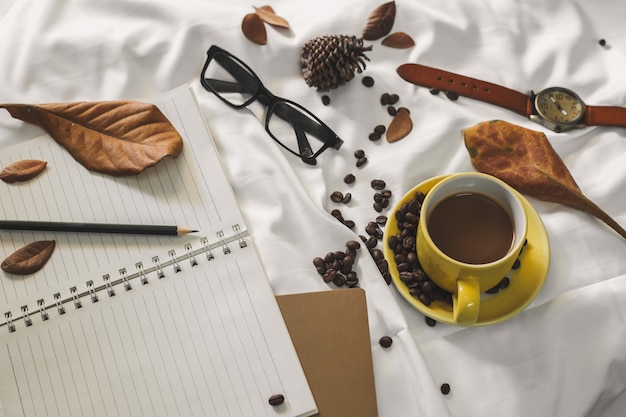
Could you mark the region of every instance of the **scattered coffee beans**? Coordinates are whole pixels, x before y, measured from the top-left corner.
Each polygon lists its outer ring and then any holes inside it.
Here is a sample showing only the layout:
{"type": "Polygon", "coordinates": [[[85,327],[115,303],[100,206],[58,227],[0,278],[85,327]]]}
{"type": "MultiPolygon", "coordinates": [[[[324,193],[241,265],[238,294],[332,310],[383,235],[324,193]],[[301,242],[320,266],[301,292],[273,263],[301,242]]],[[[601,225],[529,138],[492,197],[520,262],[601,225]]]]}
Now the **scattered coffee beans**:
{"type": "Polygon", "coordinates": [[[454,101],[458,100],[459,96],[460,95],[456,92],[451,90],[446,92],[446,96],[449,100],[454,101]]]}
{"type": "Polygon", "coordinates": [[[283,395],[281,394],[275,394],[270,397],[268,401],[270,405],[274,406],[278,406],[284,403],[285,399],[283,395]]]}
{"type": "Polygon", "coordinates": [[[371,187],[376,190],[381,190],[385,189],[386,185],[385,181],[381,179],[375,179],[371,181],[371,187]]]}
{"type": "Polygon", "coordinates": [[[337,219],[339,221],[346,226],[351,229],[354,229],[355,225],[355,221],[345,219],[342,214],[340,210],[336,209],[335,209],[331,211],[331,215],[337,219]]]}
{"type": "Polygon", "coordinates": [[[344,196],[342,192],[340,191],[334,191],[330,196],[331,201],[338,203],[341,202],[344,198],[344,196]]]}
{"type": "Polygon", "coordinates": [[[322,95],[321,99],[323,104],[325,106],[330,104],[331,100],[329,96],[327,95],[322,95]]]}
{"type": "Polygon", "coordinates": [[[359,159],[365,156],[365,152],[361,149],[357,150],[354,153],[355,158],[359,159]]]}
{"type": "Polygon", "coordinates": [[[384,348],[388,348],[392,345],[393,341],[394,340],[390,337],[388,336],[384,336],[379,339],[379,344],[384,348]]]}
{"type": "Polygon", "coordinates": [[[442,394],[447,395],[449,394],[451,389],[449,384],[447,383],[445,383],[441,385],[440,389],[442,393],[442,394]]]}
{"type": "Polygon", "coordinates": [[[356,178],[355,177],[353,174],[347,174],[344,178],[344,183],[349,184],[350,184],[354,183],[356,178]]]}
{"type": "Polygon", "coordinates": [[[370,76],[364,76],[362,80],[362,84],[367,87],[372,87],[374,84],[375,83],[373,78],[370,76]]]}
{"type": "Polygon", "coordinates": [[[393,117],[394,116],[397,114],[397,109],[393,106],[388,106],[387,111],[389,115],[393,117]]]}
{"type": "Polygon", "coordinates": [[[318,273],[326,283],[332,283],[338,287],[348,286],[352,288],[358,286],[358,278],[357,273],[351,270],[355,263],[358,251],[361,246],[359,242],[355,240],[347,241],[345,251],[328,252],[324,257],[317,257],[313,259],[313,263],[318,273]]]}
{"type": "Polygon", "coordinates": [[[364,156],[364,157],[358,159],[356,163],[357,168],[358,167],[361,167],[365,165],[366,164],[368,160],[367,157],[364,156]]]}

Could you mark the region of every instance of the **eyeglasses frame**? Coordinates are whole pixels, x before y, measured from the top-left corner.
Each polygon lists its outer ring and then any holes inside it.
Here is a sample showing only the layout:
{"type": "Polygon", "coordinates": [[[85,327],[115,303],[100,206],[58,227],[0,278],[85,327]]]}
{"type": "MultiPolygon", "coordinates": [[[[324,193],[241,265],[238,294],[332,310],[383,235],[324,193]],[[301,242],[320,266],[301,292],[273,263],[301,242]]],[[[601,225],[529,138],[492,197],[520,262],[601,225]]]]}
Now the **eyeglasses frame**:
{"type": "MultiPolygon", "coordinates": [[[[212,45],[207,52],[207,58],[201,72],[200,82],[205,89],[215,94],[218,98],[231,107],[237,109],[242,109],[248,106],[253,102],[258,101],[267,107],[264,126],[266,131],[275,142],[291,153],[299,157],[306,163],[312,165],[316,165],[316,158],[325,150],[331,147],[338,150],[341,146],[343,142],[324,122],[308,110],[294,101],[281,97],[275,95],[267,89],[253,70],[242,60],[216,45],[212,45]],[[223,54],[228,58],[234,61],[246,70],[253,78],[258,85],[258,89],[251,97],[241,104],[235,104],[230,102],[221,96],[220,92],[215,90],[204,76],[209,65],[219,54],[223,54]],[[309,117],[319,124],[323,131],[318,133],[325,139],[318,137],[316,138],[323,141],[323,145],[317,152],[313,153],[310,145],[304,133],[305,129],[300,124],[298,120],[289,119],[296,133],[300,154],[289,148],[278,139],[274,135],[269,128],[269,122],[273,114],[282,118],[276,111],[276,105],[280,103],[286,103],[309,117]]],[[[314,127],[309,125],[309,128],[314,127]]]]}

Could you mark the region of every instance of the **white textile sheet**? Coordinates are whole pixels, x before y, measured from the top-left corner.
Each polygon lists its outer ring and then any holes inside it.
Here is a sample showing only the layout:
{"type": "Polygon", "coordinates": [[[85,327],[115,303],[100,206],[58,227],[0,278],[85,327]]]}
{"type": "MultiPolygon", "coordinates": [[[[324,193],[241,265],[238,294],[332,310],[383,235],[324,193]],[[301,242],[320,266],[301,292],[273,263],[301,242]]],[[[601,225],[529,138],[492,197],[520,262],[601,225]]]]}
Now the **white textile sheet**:
{"type": "MultiPolygon", "coordinates": [[[[393,31],[404,31],[416,41],[411,49],[391,49],[374,40],[366,70],[351,82],[327,93],[332,102],[324,106],[320,93],[304,84],[299,62],[301,48],[309,39],[328,34],[360,35],[371,11],[384,1],[364,0],[274,0],[269,3],[292,26],[288,31],[267,26],[267,45],[256,45],[243,36],[240,22],[259,5],[240,0],[5,0],[0,3],[0,103],[28,103],[120,99],[148,100],[183,83],[194,87],[277,295],[337,288],[323,282],[312,264],[313,257],[344,248],[377,214],[372,207],[371,179],[384,179],[395,200],[424,179],[443,174],[474,170],[462,140],[461,130],[485,120],[499,119],[544,132],[586,195],[626,228],[626,127],[594,127],[557,134],[505,109],[462,97],[455,102],[403,81],[394,70],[403,63],[416,62],[495,83],[524,92],[556,85],[576,90],[587,104],[626,106],[626,2],[613,0],[584,1],[580,0],[398,0],[393,31]],[[345,141],[342,149],[324,151],[316,166],[309,166],[277,146],[265,132],[259,107],[238,111],[228,107],[199,85],[199,75],[209,47],[215,43],[245,61],[274,94],[294,100],[321,118],[345,141]],[[374,126],[392,120],[378,99],[385,92],[399,94],[399,105],[410,109],[414,127],[409,136],[395,144],[367,139],[374,126]],[[333,203],[328,196],[336,190],[352,192],[352,201],[345,205],[333,203]],[[357,225],[353,231],[329,214],[336,207],[357,225]],[[363,148],[370,162],[356,169],[353,152],[363,148]],[[349,187],[342,180],[348,172],[356,175],[356,183],[349,187]],[[365,74],[376,80],[370,89],[360,82],[365,74]]],[[[362,250],[355,268],[367,297],[379,416],[384,417],[448,416],[477,417],[503,416],[620,417],[626,412],[626,241],[590,215],[559,205],[530,198],[546,227],[551,249],[550,269],[543,290],[524,312],[503,323],[479,328],[463,328],[440,323],[432,327],[381,276],[373,260],[362,250]],[[393,345],[386,350],[378,345],[380,336],[393,336],[393,345]],[[438,387],[447,382],[452,391],[444,396],[438,387]]],[[[6,146],[41,135],[40,128],[13,119],[5,111],[0,114],[0,146],[6,146]]]]}

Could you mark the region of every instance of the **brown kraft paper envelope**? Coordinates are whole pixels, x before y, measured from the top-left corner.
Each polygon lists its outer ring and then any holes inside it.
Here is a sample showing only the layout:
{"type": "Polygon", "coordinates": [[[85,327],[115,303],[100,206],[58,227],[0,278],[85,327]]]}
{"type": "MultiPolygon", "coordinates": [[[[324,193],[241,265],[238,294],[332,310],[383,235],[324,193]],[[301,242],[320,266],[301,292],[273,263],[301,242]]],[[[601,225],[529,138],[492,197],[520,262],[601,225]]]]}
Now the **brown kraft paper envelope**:
{"type": "Polygon", "coordinates": [[[365,292],[362,288],[347,289],[282,295],[276,297],[294,345],[318,407],[318,417],[343,417],[347,416],[378,417],[365,292]]]}

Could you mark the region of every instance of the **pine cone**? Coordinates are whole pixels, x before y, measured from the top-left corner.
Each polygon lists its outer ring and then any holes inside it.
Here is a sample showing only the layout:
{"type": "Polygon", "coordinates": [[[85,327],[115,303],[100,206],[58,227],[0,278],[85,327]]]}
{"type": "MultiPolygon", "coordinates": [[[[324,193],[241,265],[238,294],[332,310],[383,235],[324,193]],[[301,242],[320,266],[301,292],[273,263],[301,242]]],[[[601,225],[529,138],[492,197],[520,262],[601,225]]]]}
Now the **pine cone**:
{"type": "Polygon", "coordinates": [[[300,61],[305,81],[310,87],[316,87],[318,91],[328,91],[346,83],[354,78],[355,72],[361,73],[366,67],[365,60],[370,61],[363,52],[372,50],[372,46],[364,47],[362,38],[344,35],[325,35],[308,41],[303,47],[300,61]]]}

